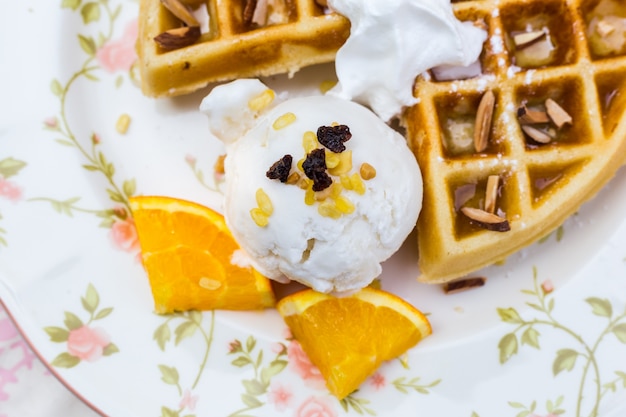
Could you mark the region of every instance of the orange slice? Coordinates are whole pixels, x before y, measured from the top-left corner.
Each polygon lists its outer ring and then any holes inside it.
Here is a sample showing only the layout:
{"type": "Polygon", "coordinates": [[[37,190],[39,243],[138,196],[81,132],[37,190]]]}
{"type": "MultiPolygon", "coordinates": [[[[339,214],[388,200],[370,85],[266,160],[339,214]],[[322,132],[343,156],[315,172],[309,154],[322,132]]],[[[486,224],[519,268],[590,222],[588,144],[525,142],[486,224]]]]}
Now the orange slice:
{"type": "Polygon", "coordinates": [[[419,311],[398,297],[384,291],[371,288],[365,288],[350,296],[340,298],[310,290],[306,290],[287,296],[278,302],[277,308],[296,339],[313,364],[318,367],[331,393],[341,400],[358,388],[369,376],[373,374],[383,361],[393,359],[401,355],[431,333],[432,329],[426,317],[419,311]]]}
{"type": "Polygon", "coordinates": [[[173,198],[156,196],[131,197],[130,203],[141,247],[143,264],[148,274],[157,313],[169,313],[174,311],[223,309],[234,310],[251,310],[275,306],[275,299],[269,280],[243,261],[245,257],[227,227],[222,215],[206,207],[187,201],[173,198]]]}

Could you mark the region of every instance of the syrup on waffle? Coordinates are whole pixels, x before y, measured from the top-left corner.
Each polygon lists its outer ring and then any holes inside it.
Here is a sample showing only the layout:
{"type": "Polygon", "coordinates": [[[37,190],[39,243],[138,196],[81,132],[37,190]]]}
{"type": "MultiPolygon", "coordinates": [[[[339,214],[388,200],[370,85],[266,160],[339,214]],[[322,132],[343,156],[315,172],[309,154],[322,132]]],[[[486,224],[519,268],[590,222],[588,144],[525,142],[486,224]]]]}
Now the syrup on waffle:
{"type": "Polygon", "coordinates": [[[458,19],[485,24],[489,35],[480,58],[482,75],[472,79],[440,82],[431,74],[424,74],[416,81],[415,94],[419,102],[404,114],[409,142],[419,162],[425,179],[423,208],[418,222],[420,281],[434,283],[451,281],[501,260],[552,231],[611,179],[626,157],[626,3],[622,0],[472,0],[452,2],[458,19]],[[481,136],[487,141],[479,146],[481,136]]]}
{"type": "Polygon", "coordinates": [[[204,4],[208,15],[208,30],[190,45],[169,49],[159,46],[154,38],[167,31],[178,28],[187,29],[180,20],[157,0],[141,0],[137,47],[139,68],[143,93],[148,96],[174,96],[192,92],[210,83],[248,77],[266,76],[281,73],[293,73],[305,66],[333,61],[337,51],[349,35],[350,25],[348,20],[338,14],[330,13],[314,0],[272,0],[281,5],[265,24],[259,24],[252,21],[254,9],[249,6],[250,0],[181,0],[197,9],[204,4]]]}

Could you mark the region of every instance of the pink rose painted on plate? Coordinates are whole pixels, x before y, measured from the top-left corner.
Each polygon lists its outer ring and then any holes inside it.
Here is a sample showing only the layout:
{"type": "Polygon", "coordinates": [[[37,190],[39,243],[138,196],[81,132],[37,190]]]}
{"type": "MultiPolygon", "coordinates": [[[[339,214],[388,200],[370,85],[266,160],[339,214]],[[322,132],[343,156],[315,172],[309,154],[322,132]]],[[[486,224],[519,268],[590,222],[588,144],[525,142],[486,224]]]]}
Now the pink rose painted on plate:
{"type": "Polygon", "coordinates": [[[138,23],[136,19],[128,23],[121,38],[117,40],[110,41],[103,45],[97,52],[96,56],[102,68],[111,73],[119,71],[128,71],[136,59],[135,44],[137,38],[138,28],[138,23]]]}
{"type": "Polygon", "coordinates": [[[281,383],[277,382],[273,382],[270,387],[268,394],[268,402],[274,405],[277,411],[283,411],[290,407],[293,397],[293,391],[288,387],[281,383]]]}
{"type": "Polygon", "coordinates": [[[87,326],[83,326],[69,332],[68,341],[67,340],[68,353],[82,360],[93,362],[102,357],[104,349],[110,342],[110,336],[101,328],[91,328],[87,326]]]}
{"type": "Polygon", "coordinates": [[[376,389],[374,390],[379,390],[385,387],[386,385],[386,380],[384,376],[379,372],[375,372],[370,378],[370,384],[376,389]]]}
{"type": "Polygon", "coordinates": [[[196,395],[192,395],[192,394],[191,390],[187,389],[186,389],[181,400],[179,404],[179,408],[182,409],[189,409],[190,411],[194,411],[199,397],[196,395]]]}
{"type": "Polygon", "coordinates": [[[119,249],[129,252],[135,252],[140,250],[140,245],[135,224],[133,219],[129,217],[123,220],[116,220],[111,227],[110,236],[115,246],[119,249]]]}
{"type": "Polygon", "coordinates": [[[113,307],[108,307],[99,309],[100,297],[93,285],[89,284],[86,293],[81,299],[82,308],[89,314],[88,320],[85,322],[77,315],[68,311],[64,311],[64,327],[50,326],[43,328],[53,342],[66,344],[66,351],[59,354],[49,363],[53,366],[64,368],[74,367],[83,361],[90,362],[99,361],[102,357],[111,355],[119,351],[116,345],[111,342],[111,337],[103,328],[92,326],[92,322],[106,318],[113,312],[113,307]]]}
{"type": "Polygon", "coordinates": [[[321,397],[317,397],[313,396],[304,401],[297,410],[295,416],[298,417],[337,417],[337,412],[333,408],[330,403],[327,399],[321,397]]]}
{"type": "Polygon", "coordinates": [[[22,195],[22,190],[18,185],[13,182],[0,177],[0,196],[1,196],[11,201],[15,202],[21,199],[22,195]]]}

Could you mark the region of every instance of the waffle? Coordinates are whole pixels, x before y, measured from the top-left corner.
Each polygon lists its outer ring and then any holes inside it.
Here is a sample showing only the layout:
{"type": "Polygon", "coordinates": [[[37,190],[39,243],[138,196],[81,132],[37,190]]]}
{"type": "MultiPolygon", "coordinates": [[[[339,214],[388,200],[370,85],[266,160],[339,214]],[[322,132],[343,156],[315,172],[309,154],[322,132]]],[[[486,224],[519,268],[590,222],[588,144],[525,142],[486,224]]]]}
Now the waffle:
{"type": "MultiPolygon", "coordinates": [[[[261,25],[249,21],[249,17],[244,16],[247,0],[218,0],[194,1],[196,9],[208,16],[208,27],[193,44],[170,50],[164,49],[153,39],[168,30],[184,27],[181,21],[157,0],[141,0],[139,16],[139,34],[137,42],[138,60],[142,91],[145,95],[153,97],[174,96],[189,93],[205,86],[209,83],[247,77],[266,76],[281,73],[293,73],[305,66],[333,61],[337,50],[347,39],[350,29],[349,21],[340,15],[330,12],[312,0],[273,0],[272,4],[282,4],[283,9],[268,17],[266,24],[261,25]]],[[[182,0],[188,3],[192,0],[182,0]]]]}
{"type": "Polygon", "coordinates": [[[474,78],[454,81],[437,79],[432,71],[417,78],[414,93],[419,101],[404,114],[409,143],[419,162],[425,179],[423,207],[418,221],[420,282],[441,283],[465,277],[481,268],[505,259],[512,253],[550,233],[614,176],[626,157],[626,4],[623,0],[483,0],[453,2],[455,13],[460,20],[485,26],[489,35],[480,58],[482,74],[474,78]],[[493,109],[491,121],[485,109],[493,109]]]}

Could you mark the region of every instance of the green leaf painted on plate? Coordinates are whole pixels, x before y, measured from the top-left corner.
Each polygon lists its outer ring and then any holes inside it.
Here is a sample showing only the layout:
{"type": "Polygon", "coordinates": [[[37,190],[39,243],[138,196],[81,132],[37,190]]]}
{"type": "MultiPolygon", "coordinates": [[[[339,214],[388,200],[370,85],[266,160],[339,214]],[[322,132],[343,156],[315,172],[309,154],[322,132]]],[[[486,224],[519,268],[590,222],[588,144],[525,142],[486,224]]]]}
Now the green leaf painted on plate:
{"type": "Polygon", "coordinates": [[[130,179],[132,180],[127,180],[123,182],[123,191],[126,197],[130,197],[134,195],[136,191],[136,183],[135,179],[130,179]]]}
{"type": "Polygon", "coordinates": [[[67,329],[70,330],[78,329],[84,325],[80,318],[74,314],[70,312],[66,311],[65,313],[64,311],[65,318],[64,323],[67,329]]]}
{"type": "Polygon", "coordinates": [[[90,313],[94,313],[97,309],[100,301],[99,296],[93,285],[90,283],[87,288],[85,297],[81,297],[81,302],[85,310],[90,313]]]}
{"type": "Polygon", "coordinates": [[[606,299],[602,299],[595,297],[590,297],[585,300],[592,308],[593,313],[596,315],[609,318],[612,316],[612,307],[610,302],[606,299]]]}
{"type": "Polygon", "coordinates": [[[157,365],[161,373],[161,378],[164,383],[171,385],[178,385],[179,381],[179,374],[176,368],[164,365],[157,365]]]}
{"type": "Polygon", "coordinates": [[[175,411],[163,406],[161,409],[161,417],[178,417],[180,416],[179,412],[175,411]]]}
{"type": "Polygon", "coordinates": [[[518,349],[518,341],[514,333],[509,333],[502,337],[498,345],[499,350],[500,354],[500,363],[503,364],[509,360],[513,355],[517,353],[518,349]]]}
{"type": "Polygon", "coordinates": [[[249,352],[250,352],[255,348],[256,344],[256,340],[253,336],[249,336],[246,341],[246,351],[249,352]]]}
{"type": "Polygon", "coordinates": [[[266,387],[265,387],[257,380],[252,379],[254,380],[242,380],[242,383],[247,393],[253,396],[257,396],[262,394],[266,392],[266,387]]]}
{"type": "Polygon", "coordinates": [[[626,323],[622,323],[617,325],[613,326],[612,331],[615,335],[621,342],[626,344],[626,323]]]}
{"type": "Polygon", "coordinates": [[[97,320],[102,319],[106,317],[112,313],[113,309],[114,308],[109,307],[101,310],[94,316],[94,320],[97,320]]]}
{"type": "Polygon", "coordinates": [[[473,411],[470,417],[480,417],[479,414],[474,411],[473,411]]]}
{"type": "Polygon", "coordinates": [[[83,22],[85,25],[99,20],[100,18],[100,7],[98,3],[94,2],[85,3],[81,9],[81,15],[83,19],[83,22]]]}
{"type": "Polygon", "coordinates": [[[0,176],[6,179],[16,175],[26,166],[25,162],[10,157],[0,160],[0,176]]]}
{"type": "Polygon", "coordinates": [[[124,198],[121,195],[121,194],[114,190],[110,189],[106,189],[106,190],[109,195],[109,197],[112,201],[122,203],[124,202],[124,198]]]}
{"type": "Polygon", "coordinates": [[[119,89],[123,84],[124,79],[123,76],[119,75],[120,76],[116,77],[115,83],[115,87],[119,89]]]}
{"type": "Polygon", "coordinates": [[[84,36],[79,34],[78,37],[80,46],[83,50],[86,53],[90,56],[95,56],[97,48],[96,49],[95,41],[90,37],[84,36]]]}
{"type": "Polygon", "coordinates": [[[164,352],[166,343],[171,340],[171,332],[167,322],[165,322],[156,329],[153,335],[153,338],[157,343],[160,349],[164,352]]]}
{"type": "Polygon", "coordinates": [[[194,334],[198,327],[194,322],[186,321],[177,326],[174,332],[175,332],[175,345],[177,345],[183,340],[190,337],[194,334]]]}
{"type": "Polygon", "coordinates": [[[571,371],[574,367],[579,353],[574,350],[570,349],[562,349],[557,352],[557,355],[553,363],[553,372],[554,376],[558,375],[561,371],[571,371]]]}
{"type": "MultiPolygon", "coordinates": [[[[87,71],[86,71],[83,73],[84,77],[92,81],[99,81],[100,79],[96,76],[91,73],[93,72],[87,71]]],[[[97,48],[94,44],[94,49],[97,50],[97,48]]]]}
{"type": "Polygon", "coordinates": [[[278,360],[278,359],[271,362],[269,366],[261,370],[261,381],[265,384],[269,384],[271,378],[275,376],[284,370],[288,363],[287,361],[283,360],[278,360]]]}
{"type": "Polygon", "coordinates": [[[263,352],[261,349],[258,354],[257,359],[255,364],[255,368],[259,368],[261,366],[263,358],[263,352]]]}
{"type": "Polygon", "coordinates": [[[62,8],[69,8],[73,10],[77,10],[80,6],[81,4],[81,0],[62,0],[61,5],[62,8]]]}
{"type": "Polygon", "coordinates": [[[69,331],[63,328],[52,326],[48,327],[45,327],[44,330],[48,335],[50,337],[50,341],[55,342],[67,342],[69,335],[69,331]]]}
{"type": "Polygon", "coordinates": [[[188,318],[192,321],[198,325],[201,325],[203,317],[202,312],[201,312],[197,310],[189,310],[187,313],[188,318]]]}
{"type": "Polygon", "coordinates": [[[497,311],[502,321],[509,323],[519,324],[523,322],[521,318],[517,312],[514,308],[498,308],[497,311]]]}
{"type": "Polygon", "coordinates": [[[115,222],[115,220],[113,219],[105,219],[101,221],[98,226],[102,228],[111,228],[115,222]]]}
{"type": "Polygon", "coordinates": [[[527,345],[531,346],[538,349],[540,348],[538,340],[540,334],[536,329],[532,327],[528,327],[523,333],[520,340],[522,345],[526,344],[527,345]]]}
{"type": "Polygon", "coordinates": [[[556,238],[557,242],[563,241],[562,240],[564,236],[564,228],[562,225],[558,227],[556,231],[556,238]]]}
{"type": "Polygon", "coordinates": [[[65,139],[57,138],[59,139],[55,139],[56,143],[60,144],[61,145],[69,147],[74,147],[76,146],[75,143],[65,139]]]}
{"type": "Polygon", "coordinates": [[[239,356],[231,362],[231,364],[238,367],[242,367],[248,365],[252,363],[250,359],[244,356],[239,356]]]}
{"type": "Polygon", "coordinates": [[[241,395],[242,400],[245,405],[251,408],[257,408],[262,406],[263,404],[260,400],[249,394],[245,393],[241,395]]]}
{"type": "Polygon", "coordinates": [[[119,352],[119,348],[114,344],[113,343],[109,343],[103,350],[103,355],[105,356],[109,356],[115,353],[117,353],[119,352]]]}
{"type": "Polygon", "coordinates": [[[51,365],[56,367],[63,368],[72,368],[80,363],[80,359],[66,352],[63,352],[56,357],[52,360],[51,365]]]}

